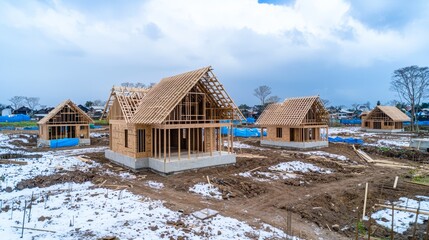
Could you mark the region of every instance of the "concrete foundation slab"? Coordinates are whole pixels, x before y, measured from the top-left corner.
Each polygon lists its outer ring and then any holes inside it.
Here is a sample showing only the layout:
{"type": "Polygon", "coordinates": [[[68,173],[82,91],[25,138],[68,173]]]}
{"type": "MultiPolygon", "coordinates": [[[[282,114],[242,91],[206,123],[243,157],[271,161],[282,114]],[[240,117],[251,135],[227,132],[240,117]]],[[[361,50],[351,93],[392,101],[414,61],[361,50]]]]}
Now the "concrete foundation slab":
{"type": "Polygon", "coordinates": [[[204,168],[218,166],[223,165],[236,164],[236,155],[231,153],[223,152],[213,152],[212,155],[208,154],[198,154],[200,155],[192,154],[190,159],[184,156],[182,156],[180,161],[177,156],[166,160],[162,159],[150,158],[138,158],[138,159],[123,155],[124,154],[117,153],[107,149],[104,156],[119,165],[129,168],[133,170],[148,169],[163,174],[169,174],[195,169],[204,168]]]}
{"type": "Polygon", "coordinates": [[[319,148],[328,147],[328,141],[324,141],[306,142],[287,142],[275,141],[265,140],[261,140],[261,146],[267,146],[284,148],[291,149],[312,149],[319,148]]]}

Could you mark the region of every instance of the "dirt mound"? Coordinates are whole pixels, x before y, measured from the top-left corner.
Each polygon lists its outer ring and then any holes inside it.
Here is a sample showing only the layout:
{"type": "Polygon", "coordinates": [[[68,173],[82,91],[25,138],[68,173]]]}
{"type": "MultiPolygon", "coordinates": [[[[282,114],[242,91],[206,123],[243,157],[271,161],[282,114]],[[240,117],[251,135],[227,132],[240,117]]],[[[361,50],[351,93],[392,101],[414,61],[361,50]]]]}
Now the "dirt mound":
{"type": "Polygon", "coordinates": [[[429,153],[427,153],[412,149],[407,149],[403,148],[399,149],[395,148],[379,147],[366,146],[362,146],[361,149],[367,153],[372,154],[378,155],[391,158],[395,158],[409,160],[422,163],[429,163],[429,153]]]}
{"type": "Polygon", "coordinates": [[[27,188],[32,188],[39,187],[39,188],[52,186],[53,185],[67,182],[82,183],[89,181],[96,181],[99,176],[95,174],[90,172],[76,171],[69,171],[71,172],[58,173],[53,175],[45,176],[38,176],[34,178],[21,181],[17,184],[16,189],[21,190],[27,188]]]}
{"type": "Polygon", "coordinates": [[[223,198],[227,198],[242,197],[250,198],[258,196],[267,192],[267,188],[264,187],[259,184],[252,181],[243,181],[236,178],[229,177],[231,178],[213,178],[212,181],[219,188],[222,193],[223,198]]]}

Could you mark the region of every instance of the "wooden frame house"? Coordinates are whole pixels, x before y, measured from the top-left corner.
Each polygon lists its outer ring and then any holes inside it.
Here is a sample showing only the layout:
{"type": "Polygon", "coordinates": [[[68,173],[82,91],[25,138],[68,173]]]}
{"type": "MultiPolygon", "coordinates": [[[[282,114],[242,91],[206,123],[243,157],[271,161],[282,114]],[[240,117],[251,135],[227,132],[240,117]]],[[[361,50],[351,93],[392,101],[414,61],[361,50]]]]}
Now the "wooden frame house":
{"type": "Polygon", "coordinates": [[[261,132],[267,130],[267,136],[265,137],[261,133],[261,145],[288,148],[296,148],[300,149],[326,147],[328,146],[328,131],[329,115],[318,95],[317,96],[301,97],[287,99],[281,103],[275,103],[268,105],[261,115],[257,120],[256,124],[261,127],[261,132]]]}
{"type": "Polygon", "coordinates": [[[226,127],[232,130],[232,119],[245,119],[222,85],[213,73],[211,67],[207,67],[163,79],[153,87],[145,92],[144,96],[133,97],[125,104],[117,96],[109,110],[110,138],[110,149],[106,151],[106,157],[115,162],[133,169],[147,168],[165,174],[198,168],[235,163],[236,159],[233,150],[232,134],[224,137],[221,134],[221,128],[226,127]]]}
{"type": "Polygon", "coordinates": [[[404,131],[403,122],[410,121],[410,118],[404,113],[394,106],[376,106],[373,110],[366,114],[361,116],[362,121],[361,126],[362,130],[366,131],[379,132],[400,132],[404,131]]]}
{"type": "Polygon", "coordinates": [[[67,138],[75,138],[79,139],[79,145],[90,145],[90,123],[93,123],[93,121],[89,116],[70,100],[66,100],[57,106],[38,122],[39,132],[39,136],[37,145],[40,147],[46,146],[50,146],[50,140],[57,140],[67,138]]]}

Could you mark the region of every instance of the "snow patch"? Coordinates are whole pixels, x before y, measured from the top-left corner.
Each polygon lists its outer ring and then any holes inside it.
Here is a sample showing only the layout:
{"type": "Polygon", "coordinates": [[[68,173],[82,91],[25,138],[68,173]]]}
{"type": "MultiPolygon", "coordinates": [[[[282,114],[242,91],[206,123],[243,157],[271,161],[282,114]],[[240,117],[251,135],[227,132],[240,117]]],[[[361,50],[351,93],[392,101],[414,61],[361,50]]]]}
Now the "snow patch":
{"type": "Polygon", "coordinates": [[[164,184],[159,182],[148,180],[150,181],[146,181],[145,185],[151,188],[159,190],[159,189],[163,189],[164,188],[164,184]]]}
{"type": "Polygon", "coordinates": [[[213,198],[221,200],[222,199],[222,195],[219,189],[215,186],[205,183],[198,183],[188,189],[190,190],[188,191],[193,192],[206,197],[213,198]]]}
{"type": "Polygon", "coordinates": [[[349,160],[348,158],[342,155],[339,155],[326,152],[322,151],[314,151],[310,152],[303,152],[303,154],[308,155],[313,155],[327,157],[332,159],[336,159],[341,161],[345,161],[349,160]]]}

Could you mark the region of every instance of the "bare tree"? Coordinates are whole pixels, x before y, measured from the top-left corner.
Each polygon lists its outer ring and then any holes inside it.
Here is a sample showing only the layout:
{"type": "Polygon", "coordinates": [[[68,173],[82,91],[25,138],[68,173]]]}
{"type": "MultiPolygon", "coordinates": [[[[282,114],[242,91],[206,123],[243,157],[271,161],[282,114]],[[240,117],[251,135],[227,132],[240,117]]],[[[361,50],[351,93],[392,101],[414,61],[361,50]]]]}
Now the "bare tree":
{"type": "Polygon", "coordinates": [[[322,102],[325,107],[327,107],[330,103],[331,102],[327,99],[321,99],[322,102]]]}
{"type": "Polygon", "coordinates": [[[39,104],[40,98],[36,97],[25,97],[25,99],[24,99],[28,107],[29,108],[30,108],[33,113],[35,109],[35,108],[39,106],[39,104]]]}
{"type": "Polygon", "coordinates": [[[103,106],[107,103],[106,102],[98,99],[93,101],[93,106],[103,106]]]}
{"type": "Polygon", "coordinates": [[[261,101],[261,105],[264,105],[266,101],[266,99],[271,93],[271,88],[269,86],[263,85],[264,86],[260,86],[254,90],[254,96],[255,96],[261,101]]]}
{"type": "Polygon", "coordinates": [[[134,84],[129,82],[125,82],[120,84],[122,85],[120,86],[127,87],[134,87],[134,84]]]}
{"type": "Polygon", "coordinates": [[[10,101],[12,106],[14,109],[15,110],[21,107],[22,106],[23,106],[24,101],[25,97],[21,96],[15,96],[8,100],[10,101]]]}
{"type": "Polygon", "coordinates": [[[268,103],[276,103],[280,101],[281,100],[280,97],[273,95],[275,96],[269,96],[266,100],[265,102],[268,103]]]}
{"type": "Polygon", "coordinates": [[[426,97],[429,89],[429,67],[419,67],[415,65],[395,70],[392,77],[391,86],[391,90],[396,91],[401,100],[403,99],[406,103],[410,104],[411,108],[411,131],[415,131],[416,110],[416,106],[420,104],[422,98],[426,97]]]}

